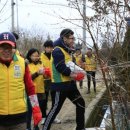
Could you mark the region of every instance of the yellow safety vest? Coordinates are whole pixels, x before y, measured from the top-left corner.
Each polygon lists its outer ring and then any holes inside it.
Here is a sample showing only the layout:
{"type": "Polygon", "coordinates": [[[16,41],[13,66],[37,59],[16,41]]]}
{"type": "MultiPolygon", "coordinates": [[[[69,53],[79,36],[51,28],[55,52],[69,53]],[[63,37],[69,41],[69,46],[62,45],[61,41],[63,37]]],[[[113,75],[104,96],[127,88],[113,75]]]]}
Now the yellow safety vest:
{"type": "MultiPolygon", "coordinates": [[[[34,79],[33,82],[35,86],[35,92],[38,93],[45,93],[44,85],[44,81],[43,83],[44,79],[43,75],[40,75],[34,79]]],[[[38,64],[36,65],[32,63],[30,63],[28,64],[30,71],[30,73],[33,74],[39,70],[39,68],[43,67],[43,64],[38,64]]]]}
{"type": "Polygon", "coordinates": [[[96,58],[93,54],[91,57],[88,57],[86,54],[85,56],[85,70],[88,71],[96,71],[97,63],[96,58]]]}
{"type": "MultiPolygon", "coordinates": [[[[51,63],[52,77],[52,83],[57,83],[71,81],[71,80],[70,76],[67,76],[63,75],[57,71],[53,62],[53,58],[51,55],[51,63]]],[[[58,48],[62,51],[62,52],[64,55],[65,59],[65,63],[70,62],[68,61],[72,61],[71,55],[66,52],[65,50],[60,47],[56,47],[53,49],[58,48]]],[[[64,68],[63,69],[64,71],[64,68]]]]}
{"type": "Polygon", "coordinates": [[[25,96],[25,87],[24,80],[25,68],[25,64],[24,59],[20,56],[16,55],[18,56],[15,56],[15,60],[14,60],[11,62],[9,67],[8,67],[5,65],[0,63],[0,75],[1,73],[0,80],[0,115],[18,114],[21,113],[26,112],[27,108],[25,96]]]}
{"type": "Polygon", "coordinates": [[[78,55],[74,55],[74,56],[76,60],[76,63],[78,66],[82,66],[81,65],[82,54],[78,55]]]}
{"type": "MultiPolygon", "coordinates": [[[[41,53],[41,57],[40,57],[43,64],[43,67],[51,68],[51,62],[49,58],[48,60],[48,57],[43,53],[41,53]]],[[[49,80],[52,78],[47,78],[49,80]]]]}
{"type": "Polygon", "coordinates": [[[44,67],[49,67],[49,69],[51,65],[50,61],[47,56],[43,53],[41,53],[41,57],[40,57],[44,67]]]}

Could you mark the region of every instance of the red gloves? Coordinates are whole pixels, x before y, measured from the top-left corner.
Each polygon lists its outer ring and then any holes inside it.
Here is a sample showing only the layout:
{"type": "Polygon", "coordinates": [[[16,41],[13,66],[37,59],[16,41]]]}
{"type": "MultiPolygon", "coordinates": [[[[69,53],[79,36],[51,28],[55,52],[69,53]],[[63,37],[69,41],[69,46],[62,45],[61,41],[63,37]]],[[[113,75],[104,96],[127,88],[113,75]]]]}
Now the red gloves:
{"type": "Polygon", "coordinates": [[[40,122],[42,118],[42,116],[39,106],[35,106],[32,108],[33,118],[34,122],[34,126],[38,125],[39,121],[40,122]]]}
{"type": "Polygon", "coordinates": [[[50,68],[44,68],[44,75],[48,77],[51,77],[51,72],[50,68]]]}
{"type": "Polygon", "coordinates": [[[83,73],[79,72],[75,74],[77,75],[74,77],[74,80],[79,81],[83,80],[85,75],[83,73]]]}
{"type": "Polygon", "coordinates": [[[84,79],[85,75],[85,73],[81,72],[74,72],[72,73],[71,73],[70,77],[77,81],[80,81],[84,79]]]}

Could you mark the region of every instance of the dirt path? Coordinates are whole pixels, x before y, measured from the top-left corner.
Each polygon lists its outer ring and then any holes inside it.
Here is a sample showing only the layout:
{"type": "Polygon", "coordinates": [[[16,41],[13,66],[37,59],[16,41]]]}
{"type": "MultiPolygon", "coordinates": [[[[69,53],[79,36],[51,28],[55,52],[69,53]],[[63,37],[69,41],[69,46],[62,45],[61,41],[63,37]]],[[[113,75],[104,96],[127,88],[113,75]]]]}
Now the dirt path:
{"type": "MultiPolygon", "coordinates": [[[[51,129],[52,130],[74,130],[75,125],[76,127],[75,118],[75,107],[67,98],[60,112],[57,117],[61,120],[61,124],[54,124],[53,122],[51,129]]],[[[103,85],[104,87],[103,81],[99,80],[97,80],[97,93],[95,94],[93,90],[93,87],[91,87],[91,94],[86,94],[87,90],[87,89],[86,85],[87,87],[86,78],[83,83],[83,89],[78,88],[80,89],[79,90],[85,101],[86,109],[88,105],[96,96],[96,94],[98,94],[102,88],[103,85]]],[[[98,79],[102,76],[99,76],[99,73],[96,77],[98,79]]],[[[42,126],[40,126],[40,130],[42,130],[42,126]]]]}

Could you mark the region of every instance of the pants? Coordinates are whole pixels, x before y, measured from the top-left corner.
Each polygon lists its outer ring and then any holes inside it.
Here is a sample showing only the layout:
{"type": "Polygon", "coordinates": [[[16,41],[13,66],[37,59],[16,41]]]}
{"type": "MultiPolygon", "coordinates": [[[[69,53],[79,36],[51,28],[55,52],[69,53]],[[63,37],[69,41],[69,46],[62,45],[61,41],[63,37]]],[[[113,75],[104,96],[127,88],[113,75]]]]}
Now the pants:
{"type": "Polygon", "coordinates": [[[31,129],[31,125],[32,115],[32,107],[28,96],[27,101],[28,110],[27,115],[27,129],[31,129]]]}
{"type": "MultiPolygon", "coordinates": [[[[51,95],[50,88],[51,84],[51,80],[44,80],[45,92],[46,96],[44,108],[45,110],[44,116],[45,114],[44,118],[45,117],[47,116],[46,111],[47,111],[48,99],[50,93],[51,95]]],[[[52,96],[51,97],[52,99],[52,96]]]]}
{"type": "Polygon", "coordinates": [[[11,126],[0,126],[0,130],[26,130],[26,121],[25,123],[21,123],[17,125],[11,126]]]}
{"type": "Polygon", "coordinates": [[[91,77],[92,79],[94,88],[96,88],[96,86],[95,73],[97,72],[93,71],[86,71],[87,73],[87,79],[88,83],[87,81],[88,85],[88,90],[90,90],[91,82],[91,77]]]}
{"type": "Polygon", "coordinates": [[[85,122],[84,118],[85,108],[85,104],[84,100],[81,95],[79,91],[77,90],[79,89],[74,89],[76,90],[64,91],[54,91],[54,94],[52,91],[53,101],[52,99],[53,104],[51,109],[50,112],[49,112],[44,125],[42,130],[50,130],[51,125],[57,115],[62,107],[63,104],[66,98],[70,99],[70,100],[76,107],[76,123],[77,125],[76,130],[80,130],[84,129],[84,120],[85,122]]]}
{"type": "MultiPolygon", "coordinates": [[[[54,96],[51,95],[54,95],[54,91],[53,93],[50,88],[51,84],[51,80],[44,80],[45,91],[46,97],[44,108],[45,112],[47,111],[48,103],[48,98],[50,94],[52,102],[52,107],[53,105],[53,103],[54,99],[53,101],[54,96]]],[[[48,114],[44,113],[45,117],[44,115],[45,119],[47,116],[47,115],[48,114]]]]}
{"type": "Polygon", "coordinates": [[[82,87],[83,85],[83,80],[79,81],[79,86],[82,87]]]}

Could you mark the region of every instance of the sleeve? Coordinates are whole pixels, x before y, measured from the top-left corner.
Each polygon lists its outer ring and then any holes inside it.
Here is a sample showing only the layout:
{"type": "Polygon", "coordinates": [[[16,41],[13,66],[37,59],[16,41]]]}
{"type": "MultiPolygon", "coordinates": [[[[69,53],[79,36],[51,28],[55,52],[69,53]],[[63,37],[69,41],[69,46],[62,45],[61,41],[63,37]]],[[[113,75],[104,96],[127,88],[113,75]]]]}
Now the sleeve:
{"type": "Polygon", "coordinates": [[[25,72],[24,79],[26,90],[28,96],[36,94],[35,93],[35,87],[33,83],[29,69],[28,65],[26,63],[25,68],[25,72]]]}
{"type": "Polygon", "coordinates": [[[32,109],[32,117],[33,115],[34,126],[38,125],[38,124],[41,120],[42,119],[42,115],[39,105],[37,95],[35,94],[34,85],[32,81],[31,76],[28,65],[26,63],[25,68],[25,72],[24,79],[25,83],[26,91],[31,103],[32,109]]]}
{"type": "Polygon", "coordinates": [[[31,75],[32,79],[33,80],[39,76],[39,75],[36,71],[35,73],[31,75]]]}
{"type": "Polygon", "coordinates": [[[63,53],[62,52],[59,48],[58,48],[54,49],[54,51],[52,52],[52,56],[54,61],[54,64],[57,70],[57,71],[66,76],[69,76],[71,72],[70,68],[66,66],[65,62],[65,58],[63,53]]]}

